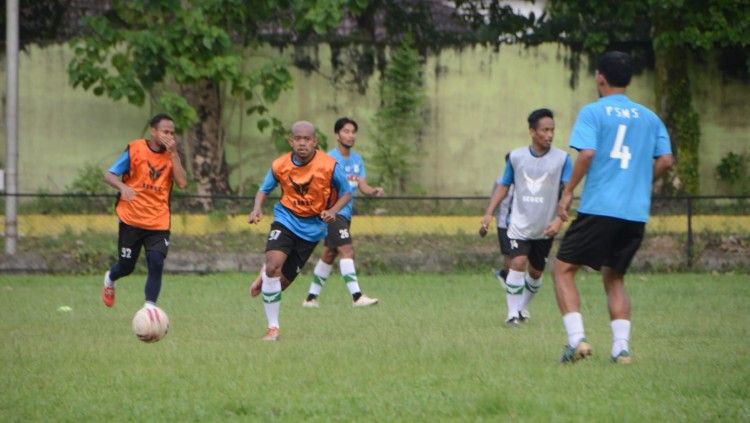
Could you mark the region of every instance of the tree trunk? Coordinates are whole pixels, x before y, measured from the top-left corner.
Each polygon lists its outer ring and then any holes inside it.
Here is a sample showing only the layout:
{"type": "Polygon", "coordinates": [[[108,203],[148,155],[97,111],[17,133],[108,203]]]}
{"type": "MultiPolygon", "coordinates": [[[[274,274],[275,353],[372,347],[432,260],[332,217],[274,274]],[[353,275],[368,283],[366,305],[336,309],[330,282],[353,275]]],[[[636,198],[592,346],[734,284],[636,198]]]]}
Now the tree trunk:
{"type": "MultiPolygon", "coordinates": [[[[694,195],[699,194],[699,159],[700,127],[697,112],[693,109],[688,65],[689,49],[679,46],[662,46],[654,42],[656,77],[656,92],[657,112],[664,122],[669,132],[676,161],[675,170],[666,175],[661,184],[661,193],[668,194],[683,193],[694,195]]],[[[662,11],[662,14],[654,17],[654,39],[658,39],[661,31],[676,32],[680,24],[677,19],[662,11]]]]}
{"type": "MultiPolygon", "coordinates": [[[[201,195],[230,194],[228,166],[226,161],[221,123],[222,107],[218,84],[212,81],[205,79],[198,83],[184,89],[182,93],[197,112],[199,121],[186,131],[191,157],[188,158],[197,187],[197,194],[201,195]]],[[[209,205],[210,201],[206,201],[203,206],[209,205]]]]}

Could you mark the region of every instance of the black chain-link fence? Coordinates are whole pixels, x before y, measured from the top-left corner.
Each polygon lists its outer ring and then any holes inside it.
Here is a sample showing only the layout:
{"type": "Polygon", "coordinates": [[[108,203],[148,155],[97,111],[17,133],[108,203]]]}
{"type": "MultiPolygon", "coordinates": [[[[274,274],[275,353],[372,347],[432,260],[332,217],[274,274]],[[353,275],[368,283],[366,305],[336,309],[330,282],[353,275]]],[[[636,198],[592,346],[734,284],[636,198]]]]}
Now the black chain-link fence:
{"type": "MultiPolygon", "coordinates": [[[[358,267],[366,271],[449,271],[491,268],[501,262],[495,234],[481,239],[477,234],[481,217],[488,203],[488,197],[356,197],[356,211],[351,230],[357,252],[358,267]]],[[[0,271],[99,272],[115,260],[117,220],[113,210],[116,198],[113,194],[18,194],[18,246],[16,256],[0,255],[0,271]]],[[[703,196],[699,197],[655,197],[652,203],[652,216],[647,228],[647,235],[633,265],[634,270],[681,270],[744,271],[750,268],[750,197],[703,196]]],[[[171,271],[202,272],[229,270],[254,271],[261,262],[275,198],[269,198],[264,208],[266,219],[257,225],[249,225],[246,220],[254,199],[250,196],[195,196],[176,193],[172,199],[172,238],[168,266],[171,271]]],[[[3,213],[6,196],[0,194],[3,213]]]]}

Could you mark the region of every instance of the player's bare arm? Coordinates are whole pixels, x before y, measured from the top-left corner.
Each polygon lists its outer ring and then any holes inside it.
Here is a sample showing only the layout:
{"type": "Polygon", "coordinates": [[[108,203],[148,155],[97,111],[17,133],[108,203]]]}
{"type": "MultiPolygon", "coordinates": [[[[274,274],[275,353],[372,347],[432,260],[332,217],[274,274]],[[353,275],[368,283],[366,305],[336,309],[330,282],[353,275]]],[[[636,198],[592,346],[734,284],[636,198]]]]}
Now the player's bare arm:
{"type": "Polygon", "coordinates": [[[673,167],[674,163],[674,159],[672,154],[666,154],[658,157],[657,158],[654,163],[653,175],[654,181],[655,181],[662,177],[664,174],[666,172],[673,167]]]}
{"type": "Polygon", "coordinates": [[[260,222],[263,216],[262,207],[267,197],[266,193],[262,191],[258,191],[255,198],[254,205],[253,209],[248,216],[248,224],[254,224],[260,222]]]}
{"type": "Polygon", "coordinates": [[[556,216],[545,229],[543,233],[545,236],[554,237],[559,233],[562,226],[563,222],[562,218],[560,216],[556,216]]]}
{"type": "Polygon", "coordinates": [[[485,236],[488,230],[490,224],[494,216],[496,210],[498,206],[507,195],[510,187],[500,184],[494,190],[488,206],[484,215],[481,222],[480,233],[481,236],[485,236]]]}
{"type": "Polygon", "coordinates": [[[352,193],[348,192],[340,197],[330,209],[322,211],[320,215],[320,218],[327,223],[331,223],[336,220],[336,215],[341,209],[351,198],[351,194],[352,193]]]}
{"type": "Polygon", "coordinates": [[[363,178],[358,181],[358,187],[361,192],[366,195],[370,196],[381,197],[385,195],[384,188],[380,187],[372,187],[367,183],[366,179],[363,178]]]}
{"type": "Polygon", "coordinates": [[[104,171],[104,180],[106,183],[119,191],[122,199],[126,201],[130,201],[134,199],[137,194],[135,190],[125,184],[121,181],[120,177],[108,171],[104,171]]]}
{"type": "Polygon", "coordinates": [[[181,162],[181,159],[178,152],[178,143],[174,137],[175,136],[168,136],[159,137],[166,150],[170,155],[173,165],[173,179],[175,183],[180,189],[184,189],[187,185],[187,174],[181,162]]]}
{"type": "Polygon", "coordinates": [[[579,151],[573,168],[570,180],[565,186],[558,204],[558,214],[563,222],[569,220],[568,211],[572,202],[573,194],[574,190],[582,180],[586,174],[593,160],[595,154],[595,150],[589,149],[579,151]]]}

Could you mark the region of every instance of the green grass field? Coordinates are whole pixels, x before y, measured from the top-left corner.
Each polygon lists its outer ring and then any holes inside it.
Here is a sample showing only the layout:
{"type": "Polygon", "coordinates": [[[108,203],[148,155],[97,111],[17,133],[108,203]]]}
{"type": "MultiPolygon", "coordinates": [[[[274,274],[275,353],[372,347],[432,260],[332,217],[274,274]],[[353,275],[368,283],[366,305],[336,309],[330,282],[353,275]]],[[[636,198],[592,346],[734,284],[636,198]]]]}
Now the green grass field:
{"type": "Polygon", "coordinates": [[[130,331],[131,316],[142,305],[143,276],[134,275],[118,282],[118,304],[111,310],[100,304],[100,277],[2,275],[0,282],[0,327],[5,338],[0,347],[0,421],[427,421],[750,421],[750,278],[745,274],[634,274],[628,283],[633,304],[632,366],[620,367],[609,364],[610,333],[604,295],[597,274],[589,273],[579,280],[587,335],[595,348],[593,359],[566,367],[557,363],[565,338],[548,276],[532,307],[532,322],[518,330],[504,328],[505,299],[495,279],[485,274],[360,276],[366,294],[380,298],[382,304],[370,309],[352,309],[340,276],[332,276],[323,294],[321,309],[311,310],[300,307],[310,279],[305,274],[283,295],[281,316],[282,338],[277,344],[260,341],[266,323],[261,302],[246,295],[248,275],[218,274],[208,276],[166,275],[160,303],[173,322],[168,336],[157,344],[143,344],[130,331]]]}

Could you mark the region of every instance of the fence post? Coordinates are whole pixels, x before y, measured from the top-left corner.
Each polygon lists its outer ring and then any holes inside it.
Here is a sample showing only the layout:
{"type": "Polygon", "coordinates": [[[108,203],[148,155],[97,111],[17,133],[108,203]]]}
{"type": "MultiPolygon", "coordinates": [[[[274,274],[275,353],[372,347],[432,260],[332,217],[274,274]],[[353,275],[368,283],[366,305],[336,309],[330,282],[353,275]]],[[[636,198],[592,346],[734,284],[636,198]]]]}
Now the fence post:
{"type": "Polygon", "coordinates": [[[6,124],[6,171],[5,190],[7,194],[5,198],[5,253],[12,256],[16,254],[18,237],[17,216],[18,168],[18,66],[19,44],[19,0],[9,0],[6,4],[6,47],[5,51],[6,57],[6,108],[5,112],[6,124]]]}
{"type": "Polygon", "coordinates": [[[688,269],[691,269],[693,266],[693,197],[687,197],[688,238],[687,247],[687,261],[688,269]]]}

